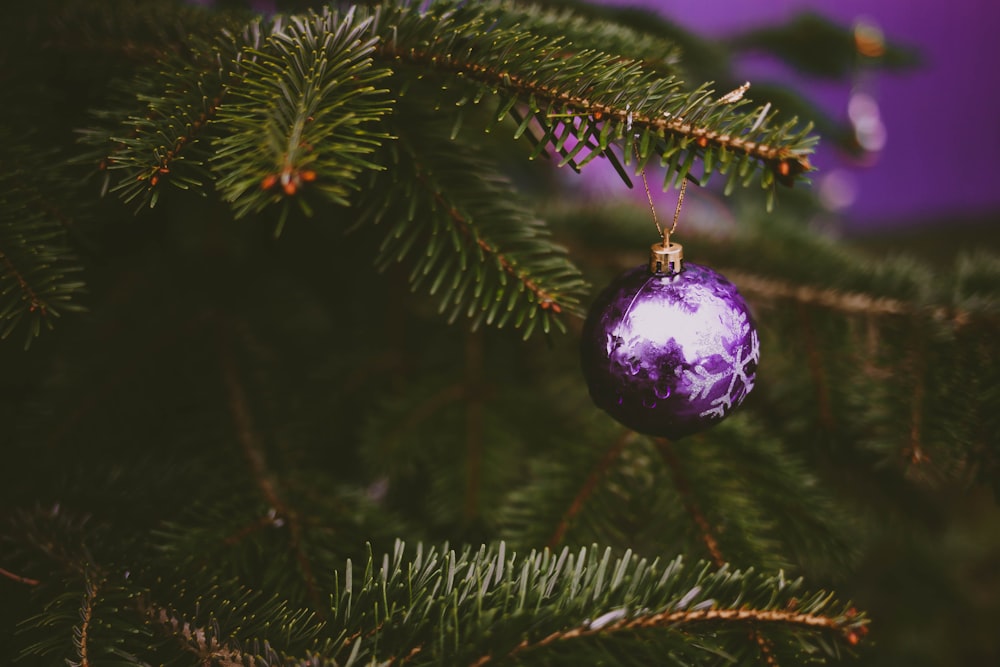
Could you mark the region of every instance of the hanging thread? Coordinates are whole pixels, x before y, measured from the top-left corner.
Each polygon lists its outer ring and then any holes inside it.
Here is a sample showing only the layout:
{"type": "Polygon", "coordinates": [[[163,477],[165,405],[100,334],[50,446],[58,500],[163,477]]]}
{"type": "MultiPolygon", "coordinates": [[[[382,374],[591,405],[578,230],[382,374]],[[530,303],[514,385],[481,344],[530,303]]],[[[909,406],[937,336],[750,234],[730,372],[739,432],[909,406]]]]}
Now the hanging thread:
{"type": "Polygon", "coordinates": [[[687,179],[682,180],[677,203],[670,230],[665,234],[659,222],[654,203],[644,170],[643,168],[640,173],[651,212],[652,218],[658,234],[663,239],[665,248],[669,243],[669,236],[674,233],[677,227],[679,218],[685,195],[687,183],[687,179]]]}

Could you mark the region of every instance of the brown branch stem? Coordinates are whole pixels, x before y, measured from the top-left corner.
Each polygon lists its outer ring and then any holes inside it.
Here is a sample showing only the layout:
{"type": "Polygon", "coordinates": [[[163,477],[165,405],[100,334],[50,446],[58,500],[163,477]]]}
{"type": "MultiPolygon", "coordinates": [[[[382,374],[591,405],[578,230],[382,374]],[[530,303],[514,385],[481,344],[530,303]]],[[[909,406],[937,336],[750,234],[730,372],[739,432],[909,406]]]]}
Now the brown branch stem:
{"type": "Polygon", "coordinates": [[[544,290],[524,272],[520,270],[516,263],[504,255],[497,247],[481,237],[475,229],[473,221],[455,207],[434,184],[430,182],[419,166],[415,164],[416,180],[429,191],[435,202],[441,206],[456,225],[458,232],[465,238],[475,243],[485,254],[494,258],[497,262],[502,271],[524,285],[529,290],[536,295],[539,307],[543,309],[552,308],[555,313],[561,312],[561,307],[553,296],[544,290]]]}
{"type": "Polygon", "coordinates": [[[669,469],[676,488],[687,510],[698,529],[700,535],[715,565],[720,567],[726,563],[711,526],[698,505],[689,481],[684,473],[683,468],[673,449],[671,442],[665,438],[656,438],[657,447],[662,459],[669,469]]]}
{"type": "Polygon", "coordinates": [[[89,632],[93,617],[93,612],[96,598],[100,588],[100,582],[93,582],[88,579],[86,594],[84,600],[84,604],[80,614],[81,618],[77,648],[80,660],[79,667],[91,667],[91,663],[89,659],[89,632]]]}
{"type": "Polygon", "coordinates": [[[254,425],[245,390],[241,381],[230,346],[224,341],[220,341],[220,357],[223,375],[228,395],[228,404],[239,444],[260,492],[277,516],[284,518],[287,522],[291,547],[294,554],[312,606],[320,614],[322,609],[322,603],[312,566],[303,547],[303,536],[301,523],[297,514],[282,498],[267,465],[262,440],[254,425]]]}
{"type": "Polygon", "coordinates": [[[968,324],[971,319],[971,314],[965,310],[943,307],[923,309],[912,306],[903,301],[885,297],[879,297],[861,293],[844,292],[836,289],[824,289],[806,285],[796,285],[732,269],[721,269],[728,279],[738,286],[742,293],[766,299],[786,299],[809,305],[814,305],[842,312],[881,316],[896,315],[914,315],[922,312],[937,320],[949,322],[958,327],[968,324]]]}
{"type": "Polygon", "coordinates": [[[810,171],[812,168],[807,157],[782,147],[749,141],[739,136],[713,131],[686,122],[681,118],[653,117],[625,108],[618,108],[591,100],[583,95],[558,89],[509,72],[475,63],[413,49],[398,49],[390,42],[384,42],[376,49],[381,56],[400,62],[439,69],[496,87],[502,87],[532,96],[543,106],[547,103],[560,105],[582,115],[589,115],[597,119],[614,119],[620,123],[629,123],[632,128],[647,128],[656,132],[694,140],[700,146],[714,145],[736,151],[741,151],[757,159],[782,163],[786,170],[791,168],[788,163],[793,163],[797,171],[810,171]]]}
{"type": "Polygon", "coordinates": [[[36,586],[41,583],[39,580],[19,575],[0,567],[0,575],[8,578],[16,582],[32,586],[36,586]]]}
{"type": "Polygon", "coordinates": [[[410,433],[423,422],[433,416],[436,412],[461,399],[466,395],[466,386],[460,382],[446,387],[430,396],[410,413],[407,418],[403,421],[386,436],[385,441],[387,450],[391,448],[397,440],[410,433]]]}
{"type": "Polygon", "coordinates": [[[820,423],[826,431],[831,432],[835,430],[835,422],[829,387],[829,380],[824,362],[813,326],[811,316],[804,303],[800,302],[796,306],[796,313],[803,343],[804,343],[808,368],[815,387],[816,399],[818,405],[820,423]]]}
{"type": "Polygon", "coordinates": [[[926,387],[926,349],[920,327],[914,327],[914,335],[915,341],[911,346],[910,361],[911,371],[913,375],[913,392],[911,400],[911,422],[909,444],[904,451],[913,465],[920,465],[928,462],[929,458],[923,446],[923,416],[926,387]]]}
{"type": "Polygon", "coordinates": [[[150,605],[145,608],[145,613],[153,622],[157,623],[167,632],[175,638],[184,650],[198,657],[203,665],[218,665],[222,667],[242,667],[246,664],[243,652],[237,648],[224,644],[215,636],[211,636],[205,628],[192,625],[189,621],[184,621],[175,614],[170,613],[164,608],[150,605]]]}
{"type": "Polygon", "coordinates": [[[572,521],[580,512],[587,501],[593,494],[601,480],[621,455],[627,445],[636,434],[630,430],[624,432],[613,444],[589,474],[555,529],[547,544],[551,549],[560,544],[572,521]]]}
{"type": "Polygon", "coordinates": [[[30,303],[29,310],[33,312],[37,310],[44,316],[47,314],[46,306],[15,265],[8,255],[0,251],[0,261],[8,273],[13,276],[18,285],[22,291],[27,297],[30,303]]]}
{"type": "MultiPolygon", "coordinates": [[[[780,610],[732,609],[693,610],[667,611],[628,618],[594,629],[588,625],[557,631],[537,640],[524,640],[508,653],[507,658],[526,651],[545,647],[556,642],[612,633],[652,629],[662,629],[697,623],[716,622],[743,622],[757,626],[769,624],[798,626],[815,629],[840,630],[842,624],[835,619],[820,615],[780,610]]],[[[483,667],[495,658],[491,655],[485,655],[471,663],[469,667],[483,667]]]]}
{"type": "MultiPolygon", "coordinates": [[[[726,562],[710,524],[697,503],[693,491],[681,464],[674,451],[672,443],[667,438],[656,438],[658,449],[664,462],[670,470],[676,489],[683,499],[684,505],[698,529],[700,535],[716,567],[722,567],[726,562]]],[[[756,642],[768,664],[772,667],[778,667],[769,642],[758,630],[752,629],[750,635],[751,639],[756,642]]]]}

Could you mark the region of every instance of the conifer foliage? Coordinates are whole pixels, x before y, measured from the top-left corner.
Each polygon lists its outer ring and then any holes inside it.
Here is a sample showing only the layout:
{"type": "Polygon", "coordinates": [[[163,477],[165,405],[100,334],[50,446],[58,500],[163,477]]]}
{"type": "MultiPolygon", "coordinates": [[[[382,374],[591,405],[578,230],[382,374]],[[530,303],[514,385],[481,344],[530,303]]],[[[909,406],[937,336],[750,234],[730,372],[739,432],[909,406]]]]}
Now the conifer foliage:
{"type": "MultiPolygon", "coordinates": [[[[922,627],[912,605],[869,581],[896,569],[878,558],[905,552],[924,574],[943,559],[925,530],[951,518],[940,493],[960,512],[1000,479],[997,325],[1000,261],[984,253],[963,256],[933,281],[913,259],[872,260],[816,237],[798,219],[816,204],[803,192],[817,135],[793,114],[810,106],[786,89],[784,111],[731,78],[727,45],[710,45],[654,17],[566,2],[412,0],[294,4],[273,15],[158,1],[42,0],[13,7],[0,28],[5,96],[0,125],[0,628],[0,660],[27,665],[783,665],[912,659],[897,633],[922,627]],[[592,407],[577,370],[576,339],[591,286],[626,267],[650,243],[648,211],[577,204],[563,196],[554,165],[578,171],[609,163],[627,190],[640,176],[667,190],[686,182],[708,187],[745,214],[727,239],[693,236],[684,245],[731,276],[756,309],[764,349],[757,391],[738,414],[704,434],[674,442],[626,432],[592,407]]],[[[765,33],[777,43],[808,27],[852,53],[849,31],[813,20],[765,33]]],[[[989,662],[989,648],[974,641],[936,645],[942,654],[989,662]]],[[[958,591],[950,601],[989,623],[995,612],[958,591]]],[[[988,558],[997,541],[948,559],[988,558]]],[[[902,582],[920,591],[945,584],[916,577],[902,582]]],[[[834,118],[818,117],[817,126],[844,137],[834,118]]],[[[889,44],[884,65],[901,62],[889,44]]]]}

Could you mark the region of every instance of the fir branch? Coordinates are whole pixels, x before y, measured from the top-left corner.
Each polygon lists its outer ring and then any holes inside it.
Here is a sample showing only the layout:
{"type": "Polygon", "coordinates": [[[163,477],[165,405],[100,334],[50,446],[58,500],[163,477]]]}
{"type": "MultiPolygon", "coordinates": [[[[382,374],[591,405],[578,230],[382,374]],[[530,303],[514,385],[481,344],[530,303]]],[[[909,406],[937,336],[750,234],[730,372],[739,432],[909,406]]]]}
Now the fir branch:
{"type": "Polygon", "coordinates": [[[795,313],[798,319],[800,338],[805,347],[807,362],[814,388],[820,426],[829,433],[834,432],[836,427],[828,374],[825,366],[820,342],[815,332],[811,314],[804,304],[799,303],[795,305],[795,313]]]}
{"type": "Polygon", "coordinates": [[[241,448],[261,492],[276,514],[288,523],[290,545],[306,588],[307,595],[314,609],[321,609],[321,598],[311,563],[304,546],[302,529],[297,513],[282,498],[267,466],[260,437],[254,427],[245,391],[239,377],[234,357],[228,345],[220,345],[220,357],[224,379],[228,394],[228,404],[241,448]]]}
{"type": "Polygon", "coordinates": [[[25,25],[15,21],[11,25],[30,35],[37,31],[36,41],[45,49],[68,55],[75,59],[86,59],[92,62],[95,56],[106,60],[105,65],[112,64],[119,70],[152,63],[184,52],[191,37],[190,26],[198,26],[203,30],[217,30],[232,25],[232,14],[210,10],[195,3],[147,0],[73,0],[60,2],[47,2],[44,26],[25,25]]]}
{"type": "MultiPolygon", "coordinates": [[[[669,469],[675,486],[684,503],[685,507],[698,528],[701,538],[712,559],[713,563],[718,567],[723,567],[727,561],[721,551],[713,530],[698,505],[680,462],[673,450],[672,442],[665,438],[655,438],[657,446],[663,460],[669,469]]],[[[772,644],[754,628],[749,635],[756,642],[769,665],[777,667],[778,663],[774,657],[772,644]]]]}
{"type": "Polygon", "coordinates": [[[386,68],[375,68],[371,57],[377,40],[370,35],[372,18],[361,18],[353,7],[343,14],[326,9],[320,14],[289,18],[287,26],[277,22],[259,50],[247,49],[252,58],[242,61],[241,85],[232,89],[232,101],[223,106],[218,117],[220,134],[212,166],[218,177],[217,186],[225,200],[233,204],[238,217],[259,210],[272,203],[294,198],[307,213],[312,208],[297,194],[308,186],[335,204],[349,205],[348,195],[358,187],[356,180],[361,172],[379,167],[368,158],[387,136],[375,124],[391,110],[383,90],[376,87],[390,72],[386,68]]]}
{"type": "Polygon", "coordinates": [[[546,291],[533,280],[526,271],[521,270],[516,261],[507,256],[500,248],[480,236],[471,219],[462,213],[446,199],[445,195],[417,167],[417,182],[427,188],[434,202],[447,212],[457,231],[467,243],[471,242],[488,257],[492,257],[501,270],[510,278],[517,281],[533,295],[540,308],[546,310],[550,308],[557,314],[562,311],[562,306],[546,291]]]}
{"type": "Polygon", "coordinates": [[[15,560],[4,564],[31,572],[35,576],[29,577],[11,573],[11,578],[24,579],[23,583],[34,586],[46,583],[48,579],[64,576],[77,580],[85,580],[89,573],[100,572],[86,544],[92,530],[90,516],[77,514],[67,511],[57,504],[49,508],[38,507],[31,511],[18,510],[5,522],[4,531],[0,536],[3,541],[5,556],[15,560]]]}
{"type": "MultiPolygon", "coordinates": [[[[775,116],[769,105],[747,112],[724,95],[716,98],[705,86],[683,94],[679,82],[645,68],[641,62],[594,50],[576,50],[567,42],[491,23],[486,12],[445,2],[433,4],[425,15],[402,10],[384,15],[377,28],[384,36],[376,52],[388,61],[432,71],[451,77],[453,82],[475,82],[483,88],[476,101],[487,91],[499,92],[497,119],[504,118],[519,101],[545,129],[540,143],[561,151],[572,136],[576,147],[563,161],[573,160],[581,149],[591,154],[578,162],[582,165],[598,155],[607,154],[611,141],[622,142],[625,161],[630,161],[634,146],[640,152],[639,169],[654,153],[670,168],[668,178],[685,179],[697,155],[704,163],[703,183],[716,170],[730,174],[730,186],[738,180],[748,185],[755,170],[750,163],[766,168],[760,185],[768,189],[776,180],[789,185],[811,168],[807,156],[815,140],[793,120],[779,127],[772,125],[775,116]]],[[[527,123],[522,120],[517,135],[523,133],[527,123]]]]}
{"type": "MultiPolygon", "coordinates": [[[[257,662],[257,656],[245,653],[235,642],[228,640],[221,640],[213,629],[195,625],[162,607],[148,603],[144,605],[147,618],[162,632],[174,638],[182,649],[198,658],[202,664],[223,667],[253,667],[257,662]]],[[[278,664],[281,659],[272,651],[265,649],[267,654],[263,659],[264,664],[278,664]]]]}
{"type": "MultiPolygon", "coordinates": [[[[328,665],[318,657],[333,652],[335,643],[323,637],[324,623],[317,620],[312,612],[294,609],[278,599],[269,599],[247,589],[227,590],[214,586],[197,593],[194,600],[182,588],[160,591],[170,602],[148,593],[138,598],[136,607],[139,614],[156,635],[167,638],[179,650],[198,659],[200,664],[228,667],[279,667],[328,665]]],[[[161,648],[152,656],[157,663],[164,662],[167,652],[161,648]]]]}
{"type": "Polygon", "coordinates": [[[259,47],[264,37],[260,23],[251,23],[241,33],[224,30],[212,41],[192,36],[182,52],[166,54],[154,67],[140,72],[128,85],[117,91],[120,101],[111,109],[94,113],[101,126],[80,130],[80,141],[91,148],[76,161],[96,164],[103,178],[102,194],[110,190],[138,208],[156,205],[164,182],[182,189],[201,189],[209,177],[207,164],[215,152],[210,142],[218,134],[212,127],[231,87],[243,75],[243,62],[254,60],[248,51],[259,47]]]}
{"type": "Polygon", "coordinates": [[[622,548],[640,546],[647,551],[676,550],[685,534],[676,527],[686,525],[682,507],[669,484],[664,484],[658,473],[658,455],[648,439],[626,436],[628,444],[619,449],[615,446],[623,436],[619,425],[596,416],[593,422],[580,424],[580,413],[589,414],[586,407],[581,407],[568,418],[573,427],[565,426],[571,437],[553,439],[544,455],[533,457],[528,473],[508,495],[500,515],[501,535],[514,545],[528,547],[550,543],[557,531],[562,544],[587,544],[597,541],[622,548]]]}
{"type": "Polygon", "coordinates": [[[565,329],[559,316],[564,310],[575,314],[586,287],[577,269],[565,258],[563,250],[551,242],[547,228],[516,201],[511,183],[494,169],[470,143],[459,139],[448,141],[448,130],[438,120],[428,118],[405,99],[399,116],[420,117],[422,132],[415,134],[400,125],[393,128],[397,139],[384,161],[392,167],[372,181],[362,202],[363,220],[396,219],[380,249],[376,264],[383,269],[392,261],[413,260],[409,278],[414,289],[428,283],[431,295],[441,294],[439,308],[452,322],[462,313],[471,318],[473,330],[484,324],[502,327],[510,323],[522,329],[525,339],[538,327],[547,333],[554,327],[565,329]]]}
{"type": "Polygon", "coordinates": [[[85,589],[85,595],[80,610],[80,625],[74,628],[74,642],[80,662],[70,663],[72,667],[92,667],[89,656],[89,637],[97,597],[104,581],[88,578],[85,589]]]}
{"type": "MultiPolygon", "coordinates": [[[[793,627],[839,631],[843,630],[843,622],[836,618],[818,614],[799,613],[778,610],[728,609],[695,609],[636,616],[615,621],[606,624],[595,621],[566,630],[556,631],[536,641],[524,640],[504,657],[513,658],[523,653],[548,647],[556,642],[597,637],[604,637],[618,633],[629,633],[641,630],[658,629],[669,629],[703,623],[746,624],[752,628],[772,624],[793,627]]],[[[493,656],[488,654],[471,663],[471,667],[482,667],[494,661],[493,656]]]]}
{"type": "MultiPolygon", "coordinates": [[[[571,640],[587,640],[587,647],[578,648],[591,654],[595,644],[609,647],[641,637],[646,648],[683,652],[697,665],[706,656],[730,649],[750,629],[805,646],[825,646],[809,638],[817,632],[849,643],[863,632],[867,620],[848,607],[841,611],[828,593],[802,594],[799,582],[704,566],[688,572],[678,559],[670,563],[640,559],[629,553],[615,560],[609,550],[594,549],[533,552],[521,559],[508,555],[502,543],[495,548],[453,552],[419,548],[413,558],[404,558],[402,544],[379,561],[370,556],[363,579],[351,585],[338,598],[336,623],[344,625],[355,649],[367,638],[372,660],[399,663],[484,665],[506,659],[523,660],[528,652],[573,650],[571,640]]],[[[349,569],[344,581],[353,580],[349,569]]]]}
{"type": "Polygon", "coordinates": [[[558,7],[551,4],[532,4],[517,0],[487,0],[479,3],[485,12],[491,12],[491,26],[523,30],[555,40],[567,40],[571,45],[586,44],[590,49],[619,54],[624,58],[641,61],[646,66],[668,76],[675,74],[683,55],[681,47],[660,34],[634,28],[614,22],[607,16],[598,21],[592,13],[596,8],[583,5],[571,7],[558,7]]]}
{"type": "Polygon", "coordinates": [[[926,397],[926,345],[920,327],[914,327],[913,332],[914,342],[910,344],[909,370],[912,375],[912,390],[910,417],[910,426],[908,443],[904,448],[903,453],[913,466],[918,466],[929,463],[930,459],[923,446],[924,411],[924,404],[926,397]]]}
{"type": "MultiPolygon", "coordinates": [[[[133,127],[126,138],[109,138],[113,145],[112,150],[99,160],[99,170],[106,173],[108,179],[117,172],[122,172],[110,191],[116,193],[127,203],[136,202],[136,208],[155,205],[159,197],[161,183],[166,182],[182,189],[198,189],[205,183],[205,161],[209,154],[206,148],[199,145],[207,125],[214,120],[223,101],[226,88],[222,82],[203,75],[190,90],[168,91],[169,103],[159,99],[149,99],[149,109],[143,118],[130,119],[129,124],[133,127]]],[[[96,136],[95,140],[103,144],[102,137],[96,136]]]]}
{"type": "Polygon", "coordinates": [[[44,317],[47,313],[46,307],[35,291],[28,283],[24,276],[5,253],[0,250],[0,260],[5,270],[6,275],[13,278],[23,293],[25,298],[29,304],[29,312],[35,312],[36,310],[44,317]]]}
{"type": "Polygon", "coordinates": [[[657,448],[670,471],[676,488],[687,510],[695,524],[708,552],[716,566],[721,567],[727,562],[721,551],[713,530],[698,505],[693,495],[690,484],[673,449],[671,442],[665,438],[656,438],[657,448]]]}
{"type": "Polygon", "coordinates": [[[730,268],[720,270],[745,293],[761,299],[776,299],[789,300],[812,306],[817,306],[849,314],[864,314],[876,316],[905,316],[921,314],[935,321],[949,323],[959,329],[974,320],[974,315],[966,310],[957,307],[913,305],[902,300],[856,292],[851,292],[808,285],[795,284],[730,268]]]}
{"type": "Polygon", "coordinates": [[[38,586],[41,582],[37,579],[32,578],[19,575],[0,567],[0,576],[3,576],[16,582],[31,586],[38,586]]]}
{"type": "Polygon", "coordinates": [[[624,449],[635,436],[634,432],[626,431],[617,439],[587,477],[565,513],[560,520],[547,544],[548,548],[554,548],[562,543],[563,538],[571,523],[581,511],[584,505],[593,494],[597,486],[606,475],[607,471],[620,457],[624,449]]]}
{"type": "Polygon", "coordinates": [[[81,270],[68,238],[68,219],[54,201],[54,193],[66,185],[46,168],[50,154],[33,155],[28,153],[30,149],[17,138],[0,136],[0,140],[10,141],[0,159],[0,279],[0,339],[7,337],[23,323],[25,330],[25,348],[40,334],[43,326],[50,329],[62,312],[83,310],[73,299],[84,289],[84,283],[73,276],[81,270]],[[38,186],[21,187],[22,182],[33,179],[38,186]]]}

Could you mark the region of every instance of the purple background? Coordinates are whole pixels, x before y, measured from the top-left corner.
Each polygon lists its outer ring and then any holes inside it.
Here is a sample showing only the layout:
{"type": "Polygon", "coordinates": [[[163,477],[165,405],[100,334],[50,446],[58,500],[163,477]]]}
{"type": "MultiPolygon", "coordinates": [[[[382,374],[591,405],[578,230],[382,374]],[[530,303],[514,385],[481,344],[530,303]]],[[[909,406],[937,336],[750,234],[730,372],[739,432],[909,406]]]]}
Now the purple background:
{"type": "MultiPolygon", "coordinates": [[[[1000,2],[993,0],[779,0],[600,0],[603,5],[643,6],[705,37],[720,36],[789,19],[807,9],[850,27],[860,16],[873,19],[889,41],[918,48],[923,62],[919,68],[900,74],[878,73],[866,82],[879,104],[881,118],[887,130],[887,141],[872,165],[856,165],[829,148],[821,148],[813,161],[820,170],[813,180],[817,189],[839,182],[848,195],[840,212],[845,229],[856,231],[914,225],[942,216],[956,220],[1000,211],[1000,89],[1000,2]]],[[[751,58],[739,72],[750,80],[779,79],[790,83],[837,117],[845,120],[851,84],[805,80],[766,58],[751,58]]]]}

